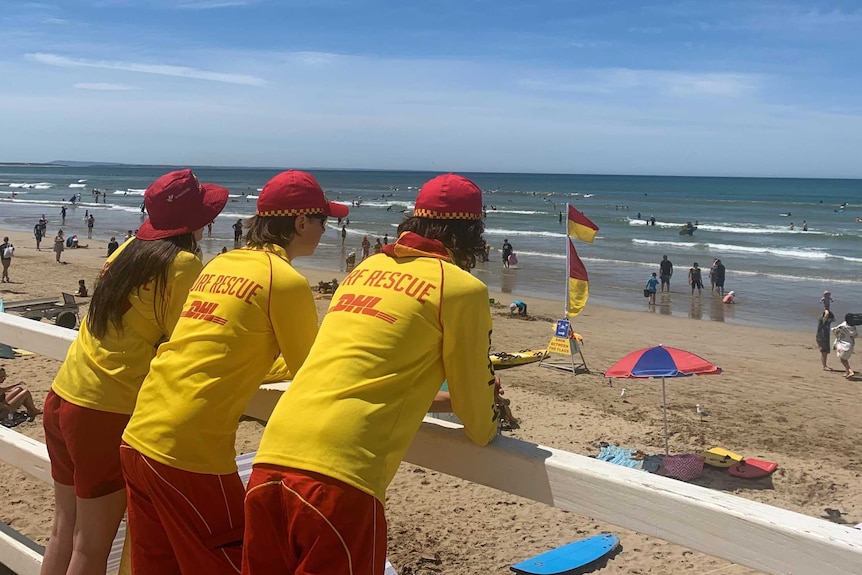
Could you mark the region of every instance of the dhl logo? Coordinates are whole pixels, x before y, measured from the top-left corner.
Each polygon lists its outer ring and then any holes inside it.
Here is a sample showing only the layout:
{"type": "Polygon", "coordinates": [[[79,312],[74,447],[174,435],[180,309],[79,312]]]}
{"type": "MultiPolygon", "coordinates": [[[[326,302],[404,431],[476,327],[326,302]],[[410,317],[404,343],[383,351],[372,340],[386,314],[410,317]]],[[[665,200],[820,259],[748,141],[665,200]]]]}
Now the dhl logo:
{"type": "Polygon", "coordinates": [[[211,302],[204,302],[199,300],[195,300],[190,304],[189,308],[181,313],[181,317],[187,317],[193,319],[198,319],[215,323],[221,325],[225,325],[227,321],[226,319],[213,314],[219,304],[211,302]]]}
{"type": "Polygon", "coordinates": [[[382,297],[366,296],[351,294],[344,294],[339,297],[338,302],[330,308],[329,312],[342,311],[372,316],[392,324],[396,322],[397,318],[379,310],[375,309],[376,304],[381,301],[382,297]]]}

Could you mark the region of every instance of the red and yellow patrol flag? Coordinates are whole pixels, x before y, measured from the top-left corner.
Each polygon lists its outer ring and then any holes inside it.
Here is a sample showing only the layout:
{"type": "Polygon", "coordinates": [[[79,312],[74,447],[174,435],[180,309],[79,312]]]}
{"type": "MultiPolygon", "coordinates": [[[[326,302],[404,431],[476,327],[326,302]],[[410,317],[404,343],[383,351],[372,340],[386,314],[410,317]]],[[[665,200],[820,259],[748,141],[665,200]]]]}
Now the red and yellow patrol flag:
{"type": "Polygon", "coordinates": [[[587,271],[583,263],[579,257],[571,240],[567,238],[568,246],[568,252],[567,257],[569,270],[568,275],[566,316],[570,318],[578,315],[584,307],[587,301],[589,294],[589,283],[587,271]]]}
{"type": "Polygon", "coordinates": [[[569,204],[568,207],[568,235],[576,237],[582,241],[592,243],[599,229],[600,228],[582,213],[569,204]]]}

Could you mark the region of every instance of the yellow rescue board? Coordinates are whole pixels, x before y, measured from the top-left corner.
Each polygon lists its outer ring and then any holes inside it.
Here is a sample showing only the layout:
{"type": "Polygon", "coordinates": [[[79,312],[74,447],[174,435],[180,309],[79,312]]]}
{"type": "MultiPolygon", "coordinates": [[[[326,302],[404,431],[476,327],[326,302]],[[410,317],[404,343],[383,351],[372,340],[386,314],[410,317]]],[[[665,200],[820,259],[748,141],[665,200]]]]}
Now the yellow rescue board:
{"type": "Polygon", "coordinates": [[[728,468],[742,460],[744,456],[720,447],[714,447],[701,453],[704,458],[704,463],[711,466],[721,468],[728,468]]]}
{"type": "Polygon", "coordinates": [[[490,354],[489,357],[495,369],[504,369],[535,362],[540,360],[548,356],[546,350],[541,349],[537,350],[527,350],[515,353],[501,352],[490,354]]]}

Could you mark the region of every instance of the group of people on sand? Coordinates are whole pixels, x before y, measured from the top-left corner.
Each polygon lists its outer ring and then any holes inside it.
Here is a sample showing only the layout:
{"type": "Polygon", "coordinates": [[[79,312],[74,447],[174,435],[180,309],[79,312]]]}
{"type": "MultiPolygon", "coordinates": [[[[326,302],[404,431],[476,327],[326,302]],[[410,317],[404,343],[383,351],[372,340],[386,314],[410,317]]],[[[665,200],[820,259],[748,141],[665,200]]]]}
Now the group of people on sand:
{"type": "Polygon", "coordinates": [[[816,339],[821,355],[822,368],[826,371],[835,371],[826,364],[831,351],[835,352],[836,356],[844,368],[844,377],[848,379],[852,378],[857,374],[850,367],[849,360],[854,351],[856,338],[858,334],[857,326],[862,324],[862,314],[846,313],[843,321],[837,327],[832,327],[835,317],[830,308],[833,301],[831,291],[826,290],[820,300],[824,308],[818,320],[817,326],[816,339]],[[830,336],[835,337],[830,346],[830,336]]]}
{"type": "Polygon", "coordinates": [[[132,573],[247,574],[278,572],[383,574],[386,554],[385,492],[425,413],[454,411],[471,441],[484,446],[498,434],[501,404],[499,381],[488,361],[491,327],[487,287],[469,273],[484,247],[481,190],[469,179],[451,173],[433,178],[420,188],[412,215],[399,224],[397,240],[361,262],[341,281],[321,327],[309,283],[292,265],[296,258],[313,255],[330,218],[347,216],[348,207],[328,201],[312,174],[291,169],[275,176],[261,189],[254,216],[244,221],[245,247],[219,254],[204,266],[194,253],[206,225],[226,206],[228,191],[217,185],[200,183],[189,169],[161,175],[144,193],[149,216],[132,239],[121,244],[105,262],[85,320],[53,382],[45,402],[44,427],[54,483],[55,513],[42,574],[104,572],[114,533],[128,508],[132,573]],[[234,447],[239,418],[262,382],[293,379],[265,426],[247,489],[237,474],[234,447]]]}

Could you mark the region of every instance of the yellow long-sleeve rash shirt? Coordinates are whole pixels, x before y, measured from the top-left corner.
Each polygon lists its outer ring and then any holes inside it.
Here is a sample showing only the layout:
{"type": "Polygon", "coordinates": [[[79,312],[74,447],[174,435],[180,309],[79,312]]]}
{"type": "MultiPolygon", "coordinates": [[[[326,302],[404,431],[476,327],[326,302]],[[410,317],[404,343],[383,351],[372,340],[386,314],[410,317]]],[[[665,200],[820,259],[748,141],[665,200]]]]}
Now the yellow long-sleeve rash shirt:
{"type": "Polygon", "coordinates": [[[238,249],[218,256],[207,265],[192,288],[171,340],[162,345],[141,388],[135,410],[123,436],[126,442],[145,455],[169,466],[196,473],[227,474],[236,470],[234,442],[240,416],[279,353],[283,355],[286,367],[295,374],[308,354],[317,332],[317,313],[308,281],[292,267],[283,249],[270,245],[266,250],[238,249]]]}
{"type": "Polygon", "coordinates": [[[454,412],[464,424],[466,433],[476,444],[485,445],[496,435],[498,416],[494,401],[494,373],[488,357],[491,326],[487,290],[483,283],[449,261],[448,252],[436,241],[437,250],[412,233],[384,253],[367,258],[344,280],[335,295],[307,360],[275,408],[264,433],[255,462],[309,470],[339,479],[385,501],[385,491],[442,382],[447,379],[454,412]]]}
{"type": "MultiPolygon", "coordinates": [[[[117,330],[110,322],[105,337],[98,338],[90,332],[86,319],[82,324],[77,337],[68,350],[66,357],[51,387],[56,394],[73,404],[96,410],[122,414],[131,414],[141,385],[148,372],[151,360],[155,357],[158,344],[170,336],[178,320],[189,290],[204,266],[192,252],[181,251],[170,265],[164,294],[156,293],[152,282],[133,291],[129,298],[129,308],[122,317],[122,330],[117,330]],[[165,303],[163,318],[161,308],[163,299],[165,303]]],[[[109,265],[132,243],[140,240],[133,239],[126,242],[107,259],[105,266],[109,265]]]]}

